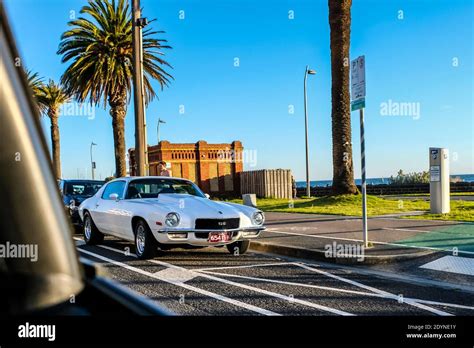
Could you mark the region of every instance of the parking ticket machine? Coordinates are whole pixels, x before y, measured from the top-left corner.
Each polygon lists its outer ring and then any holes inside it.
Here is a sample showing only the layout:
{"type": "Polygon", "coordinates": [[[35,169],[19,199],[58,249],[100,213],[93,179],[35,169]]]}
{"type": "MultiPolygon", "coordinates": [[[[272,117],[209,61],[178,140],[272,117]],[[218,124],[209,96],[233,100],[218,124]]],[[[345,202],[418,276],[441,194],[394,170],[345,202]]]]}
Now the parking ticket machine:
{"type": "Polygon", "coordinates": [[[430,148],[430,211],[434,214],[445,214],[450,212],[450,186],[449,163],[449,150],[444,148],[430,148]]]}

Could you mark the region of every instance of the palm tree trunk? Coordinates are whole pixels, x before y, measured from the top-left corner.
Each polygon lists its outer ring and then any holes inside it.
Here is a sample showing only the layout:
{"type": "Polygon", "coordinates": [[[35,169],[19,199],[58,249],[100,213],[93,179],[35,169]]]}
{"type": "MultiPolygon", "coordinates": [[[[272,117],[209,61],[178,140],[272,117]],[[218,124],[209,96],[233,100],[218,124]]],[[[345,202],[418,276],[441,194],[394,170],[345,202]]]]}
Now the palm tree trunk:
{"type": "Polygon", "coordinates": [[[120,92],[115,95],[109,96],[109,104],[111,108],[110,113],[112,117],[113,134],[114,138],[115,160],[116,173],[115,174],[116,177],[122,177],[126,176],[125,149],[125,135],[124,137],[125,126],[124,121],[126,113],[126,92],[120,92]]]}
{"type": "Polygon", "coordinates": [[[328,0],[329,6],[330,39],[331,57],[332,89],[332,132],[333,154],[333,190],[334,194],[354,194],[358,192],[354,182],[354,177],[352,153],[351,126],[350,94],[349,89],[349,77],[350,61],[349,57],[350,39],[351,11],[352,0],[328,0]]]}
{"type": "Polygon", "coordinates": [[[48,110],[48,115],[51,121],[51,132],[52,154],[52,158],[53,168],[54,174],[57,179],[61,179],[61,173],[60,150],[60,139],[58,121],[58,110],[54,108],[48,110]]]}

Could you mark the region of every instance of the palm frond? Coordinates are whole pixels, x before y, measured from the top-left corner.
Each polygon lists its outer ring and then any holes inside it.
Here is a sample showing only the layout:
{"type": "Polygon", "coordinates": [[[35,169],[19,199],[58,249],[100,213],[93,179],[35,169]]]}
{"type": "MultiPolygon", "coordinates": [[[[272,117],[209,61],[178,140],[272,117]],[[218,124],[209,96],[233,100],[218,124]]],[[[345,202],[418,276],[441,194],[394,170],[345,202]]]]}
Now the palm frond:
{"type": "Polygon", "coordinates": [[[41,112],[51,117],[52,113],[57,112],[61,105],[70,101],[70,97],[62,85],[56,83],[50,79],[48,84],[44,84],[40,87],[37,99],[41,112]]]}
{"type": "MultiPolygon", "coordinates": [[[[133,59],[132,30],[132,19],[128,1],[100,0],[90,0],[80,11],[80,17],[67,23],[70,28],[62,34],[58,52],[62,57],[62,62],[70,63],[63,75],[61,81],[67,91],[80,102],[89,101],[93,104],[101,104],[105,106],[108,98],[118,95],[126,94],[129,99],[132,86],[132,63],[133,59]]],[[[143,31],[144,66],[146,101],[147,103],[154,98],[156,94],[151,84],[151,80],[157,80],[162,90],[174,78],[166,71],[164,67],[172,68],[170,64],[163,59],[163,50],[172,48],[165,41],[154,36],[165,32],[162,31],[153,31],[151,28],[143,31]]]]}

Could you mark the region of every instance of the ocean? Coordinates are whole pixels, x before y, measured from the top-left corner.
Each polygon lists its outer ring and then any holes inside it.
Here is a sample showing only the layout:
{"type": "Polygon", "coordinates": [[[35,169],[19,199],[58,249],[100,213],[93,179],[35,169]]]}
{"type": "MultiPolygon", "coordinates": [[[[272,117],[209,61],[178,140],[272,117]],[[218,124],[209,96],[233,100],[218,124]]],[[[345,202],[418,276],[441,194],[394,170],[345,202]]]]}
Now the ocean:
{"type": "MultiPolygon", "coordinates": [[[[372,185],[389,184],[390,182],[389,178],[367,178],[367,184],[372,185]]],[[[464,182],[474,182],[474,174],[456,174],[451,176],[451,178],[458,178],[464,182]]],[[[321,180],[319,181],[311,181],[310,184],[311,186],[324,187],[332,185],[332,180],[321,180]]],[[[299,188],[303,188],[307,186],[305,181],[297,181],[295,185],[299,188]]],[[[361,179],[355,179],[356,186],[361,184],[361,179]]]]}

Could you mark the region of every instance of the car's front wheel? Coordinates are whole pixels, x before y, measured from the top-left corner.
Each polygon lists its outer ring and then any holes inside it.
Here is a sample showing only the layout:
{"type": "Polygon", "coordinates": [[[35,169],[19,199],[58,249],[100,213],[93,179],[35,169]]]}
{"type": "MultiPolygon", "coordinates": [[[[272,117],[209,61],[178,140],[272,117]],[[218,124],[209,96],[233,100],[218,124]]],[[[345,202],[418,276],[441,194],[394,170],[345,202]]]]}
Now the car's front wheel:
{"type": "Polygon", "coordinates": [[[93,245],[102,243],[104,239],[104,235],[100,232],[94,223],[90,214],[91,213],[85,212],[84,215],[83,232],[84,236],[84,240],[87,245],[93,245]]]}
{"type": "Polygon", "coordinates": [[[136,254],[139,259],[147,259],[152,258],[157,255],[158,244],[152,234],[150,229],[145,221],[139,220],[135,225],[134,231],[135,235],[135,250],[136,254]]]}
{"type": "Polygon", "coordinates": [[[249,240],[245,240],[241,241],[237,241],[230,244],[226,245],[227,248],[230,253],[236,255],[240,255],[246,253],[249,248],[250,242],[249,240]]]}

